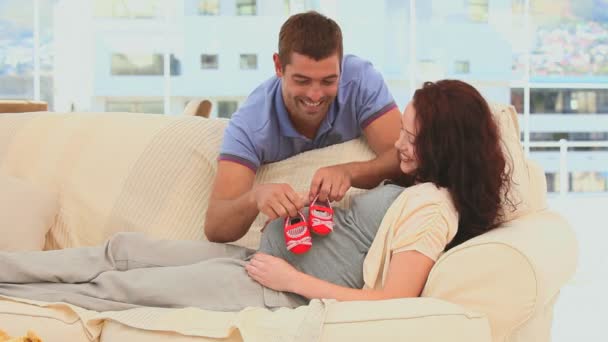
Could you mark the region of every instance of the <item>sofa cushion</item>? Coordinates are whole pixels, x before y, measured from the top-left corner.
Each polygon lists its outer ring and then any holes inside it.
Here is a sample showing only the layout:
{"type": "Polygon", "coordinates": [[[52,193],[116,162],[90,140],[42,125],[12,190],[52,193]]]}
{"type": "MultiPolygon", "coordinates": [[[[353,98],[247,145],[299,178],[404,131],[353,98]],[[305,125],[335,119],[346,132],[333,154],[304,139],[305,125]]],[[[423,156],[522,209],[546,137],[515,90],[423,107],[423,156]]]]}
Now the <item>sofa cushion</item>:
{"type": "Polygon", "coordinates": [[[510,203],[503,207],[503,216],[502,221],[507,222],[532,212],[546,208],[546,182],[543,170],[535,165],[530,165],[529,161],[526,157],[520,139],[520,131],[517,114],[513,106],[493,104],[491,108],[500,130],[503,150],[507,158],[507,168],[511,173],[511,179],[509,193],[506,195],[510,203]]]}
{"type": "Polygon", "coordinates": [[[176,239],[203,239],[203,224],[211,183],[215,173],[217,152],[226,122],[221,120],[209,120],[198,117],[119,113],[102,113],[72,114],[46,113],[42,114],[17,114],[0,117],[0,137],[8,137],[0,140],[0,169],[7,173],[32,180],[61,193],[61,210],[49,233],[45,249],[52,249],[100,244],[117,231],[142,231],[159,238],[176,239]]]}
{"type": "Polygon", "coordinates": [[[42,250],[44,246],[45,236],[53,223],[58,210],[58,201],[56,195],[16,178],[0,174],[0,237],[0,250],[10,251],[42,250]]]}
{"type": "MultiPolygon", "coordinates": [[[[279,162],[263,165],[259,168],[256,177],[256,183],[284,183],[289,184],[298,192],[305,192],[309,190],[310,186],[310,182],[315,172],[321,167],[344,163],[354,161],[363,161],[372,159],[375,155],[366,143],[363,140],[358,139],[312,151],[305,152],[279,162]]],[[[256,219],[251,227],[250,232],[237,242],[238,244],[252,248],[257,246],[261,237],[261,230],[267,220],[266,215],[260,214],[256,219]]],[[[337,207],[349,207],[351,202],[352,196],[364,192],[361,189],[351,188],[342,200],[333,205],[337,207]]]]}

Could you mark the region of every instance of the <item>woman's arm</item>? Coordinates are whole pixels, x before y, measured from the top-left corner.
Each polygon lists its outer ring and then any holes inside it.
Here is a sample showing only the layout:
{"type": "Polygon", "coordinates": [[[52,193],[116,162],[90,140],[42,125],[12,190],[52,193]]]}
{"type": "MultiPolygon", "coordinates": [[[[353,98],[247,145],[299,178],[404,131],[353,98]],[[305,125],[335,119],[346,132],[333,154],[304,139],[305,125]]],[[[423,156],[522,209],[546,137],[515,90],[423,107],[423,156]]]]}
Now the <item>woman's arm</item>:
{"type": "Polygon", "coordinates": [[[429,272],[434,264],[433,260],[416,251],[405,251],[393,255],[390,261],[385,286],[382,290],[360,289],[354,289],[333,284],[298,271],[282,259],[261,253],[257,253],[246,268],[251,277],[263,285],[278,291],[292,292],[310,299],[319,298],[335,299],[341,301],[370,300],[376,300],[419,296],[426,282],[429,272]]]}

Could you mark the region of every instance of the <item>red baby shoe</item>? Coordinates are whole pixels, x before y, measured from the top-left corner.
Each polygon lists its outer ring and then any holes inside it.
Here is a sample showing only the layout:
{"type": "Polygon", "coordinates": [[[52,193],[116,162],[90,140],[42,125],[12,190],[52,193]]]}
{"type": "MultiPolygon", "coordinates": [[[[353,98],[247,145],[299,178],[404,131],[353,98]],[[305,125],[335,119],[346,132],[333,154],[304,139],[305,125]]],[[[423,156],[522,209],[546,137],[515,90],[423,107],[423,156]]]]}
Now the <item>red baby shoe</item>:
{"type": "Polygon", "coordinates": [[[285,218],[284,231],[285,242],[288,250],[295,254],[302,254],[308,251],[312,245],[312,240],[308,226],[304,216],[300,211],[298,216],[285,218]]]}
{"type": "Polygon", "coordinates": [[[328,200],[324,202],[319,201],[317,195],[310,205],[309,210],[309,218],[308,222],[310,230],[319,235],[326,235],[333,231],[333,216],[334,212],[328,200]]]}

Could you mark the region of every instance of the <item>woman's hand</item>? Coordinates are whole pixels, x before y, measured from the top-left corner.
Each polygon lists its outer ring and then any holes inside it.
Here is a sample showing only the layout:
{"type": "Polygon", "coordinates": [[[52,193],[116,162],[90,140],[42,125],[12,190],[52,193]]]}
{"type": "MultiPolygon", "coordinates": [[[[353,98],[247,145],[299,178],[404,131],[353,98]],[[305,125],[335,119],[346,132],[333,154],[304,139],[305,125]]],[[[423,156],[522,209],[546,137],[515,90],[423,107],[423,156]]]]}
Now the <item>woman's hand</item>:
{"type": "Polygon", "coordinates": [[[293,284],[296,280],[299,273],[294,267],[284,260],[270,255],[258,252],[252,258],[245,268],[250,277],[262,285],[277,291],[293,292],[293,284]]]}

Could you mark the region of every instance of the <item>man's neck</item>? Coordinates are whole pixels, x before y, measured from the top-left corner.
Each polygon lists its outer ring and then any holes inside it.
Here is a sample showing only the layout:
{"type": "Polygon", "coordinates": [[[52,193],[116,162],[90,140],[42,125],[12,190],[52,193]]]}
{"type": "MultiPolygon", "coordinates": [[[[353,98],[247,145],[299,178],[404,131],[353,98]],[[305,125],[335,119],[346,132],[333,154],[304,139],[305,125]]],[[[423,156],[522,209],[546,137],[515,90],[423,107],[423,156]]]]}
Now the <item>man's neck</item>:
{"type": "Polygon", "coordinates": [[[289,113],[289,117],[291,121],[293,126],[297,132],[308,138],[312,140],[315,138],[318,131],[323,121],[324,116],[319,117],[316,121],[306,120],[298,120],[289,113]]]}

